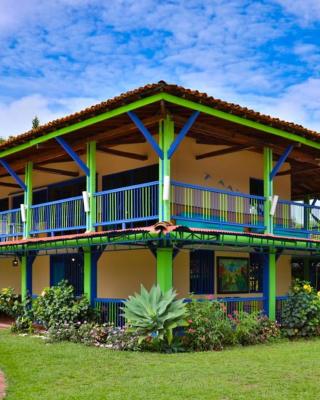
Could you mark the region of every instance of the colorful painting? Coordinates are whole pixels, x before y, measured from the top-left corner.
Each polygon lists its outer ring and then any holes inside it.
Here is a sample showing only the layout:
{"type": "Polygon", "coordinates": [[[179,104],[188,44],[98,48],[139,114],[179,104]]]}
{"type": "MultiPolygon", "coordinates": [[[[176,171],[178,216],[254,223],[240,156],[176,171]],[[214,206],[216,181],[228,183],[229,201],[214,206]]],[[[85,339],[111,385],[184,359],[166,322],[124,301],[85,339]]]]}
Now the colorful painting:
{"type": "Polygon", "coordinates": [[[218,293],[243,293],[249,291],[248,275],[249,269],[249,262],[248,258],[221,257],[218,257],[218,293]]]}

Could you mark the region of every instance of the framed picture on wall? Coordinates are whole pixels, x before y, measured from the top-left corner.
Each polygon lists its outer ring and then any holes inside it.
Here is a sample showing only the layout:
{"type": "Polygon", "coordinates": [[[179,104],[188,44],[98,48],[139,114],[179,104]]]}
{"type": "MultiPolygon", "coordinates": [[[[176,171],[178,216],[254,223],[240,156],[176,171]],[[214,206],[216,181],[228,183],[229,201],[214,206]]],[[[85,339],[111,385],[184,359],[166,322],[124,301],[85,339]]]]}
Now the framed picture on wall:
{"type": "Polygon", "coordinates": [[[218,293],[222,294],[241,293],[245,293],[249,292],[249,258],[227,257],[218,257],[217,260],[218,267],[217,270],[218,293]]]}

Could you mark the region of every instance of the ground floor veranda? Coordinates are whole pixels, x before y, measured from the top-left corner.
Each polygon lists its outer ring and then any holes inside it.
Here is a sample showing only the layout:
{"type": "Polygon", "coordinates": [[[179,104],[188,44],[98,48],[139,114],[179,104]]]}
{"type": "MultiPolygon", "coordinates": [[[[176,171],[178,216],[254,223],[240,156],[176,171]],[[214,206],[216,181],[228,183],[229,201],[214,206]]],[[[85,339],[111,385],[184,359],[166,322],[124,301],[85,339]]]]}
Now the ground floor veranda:
{"type": "Polygon", "coordinates": [[[224,302],[229,310],[264,311],[275,318],[288,291],[293,277],[310,278],[315,286],[319,286],[317,266],[312,260],[318,260],[320,241],[296,239],[271,235],[195,229],[160,224],[155,227],[87,234],[80,234],[49,238],[28,239],[22,242],[1,244],[0,273],[0,287],[12,287],[24,296],[28,293],[34,296],[40,295],[44,288],[56,284],[65,278],[74,285],[77,295],[86,294],[95,305],[105,313],[113,313],[113,319],[117,319],[121,301],[140,289],[141,284],[148,288],[157,282],[164,291],[171,287],[175,288],[179,297],[188,298],[192,295],[198,298],[209,296],[224,302]]]}

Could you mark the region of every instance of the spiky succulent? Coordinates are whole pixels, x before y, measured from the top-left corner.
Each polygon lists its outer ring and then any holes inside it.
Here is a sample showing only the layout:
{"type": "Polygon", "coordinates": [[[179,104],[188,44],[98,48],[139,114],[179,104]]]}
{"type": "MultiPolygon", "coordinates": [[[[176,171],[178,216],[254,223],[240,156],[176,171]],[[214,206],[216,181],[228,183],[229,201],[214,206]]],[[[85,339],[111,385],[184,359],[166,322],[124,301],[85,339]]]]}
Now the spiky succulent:
{"type": "Polygon", "coordinates": [[[124,313],[123,315],[126,319],[129,328],[133,329],[139,332],[141,342],[148,337],[155,337],[160,341],[167,340],[168,344],[171,344],[173,337],[173,329],[179,327],[188,325],[185,319],[186,313],[186,307],[182,300],[177,300],[175,291],[171,289],[164,293],[161,290],[159,286],[153,286],[149,292],[141,284],[141,293],[130,296],[123,308],[124,313]]]}

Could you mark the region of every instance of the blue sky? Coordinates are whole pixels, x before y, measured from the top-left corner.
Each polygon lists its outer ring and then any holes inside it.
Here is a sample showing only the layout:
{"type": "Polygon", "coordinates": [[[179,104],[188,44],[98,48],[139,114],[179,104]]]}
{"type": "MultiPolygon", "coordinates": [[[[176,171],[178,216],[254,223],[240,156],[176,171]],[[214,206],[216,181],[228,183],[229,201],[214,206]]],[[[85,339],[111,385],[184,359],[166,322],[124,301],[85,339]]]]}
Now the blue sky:
{"type": "Polygon", "coordinates": [[[262,112],[300,123],[320,132],[320,0],[170,0],[166,1],[144,0],[0,0],[0,137],[20,133],[30,128],[32,118],[36,113],[43,123],[144,84],[163,80],[207,92],[216,97],[250,107],[262,112]]]}

